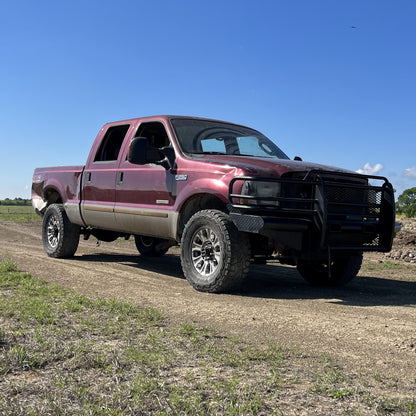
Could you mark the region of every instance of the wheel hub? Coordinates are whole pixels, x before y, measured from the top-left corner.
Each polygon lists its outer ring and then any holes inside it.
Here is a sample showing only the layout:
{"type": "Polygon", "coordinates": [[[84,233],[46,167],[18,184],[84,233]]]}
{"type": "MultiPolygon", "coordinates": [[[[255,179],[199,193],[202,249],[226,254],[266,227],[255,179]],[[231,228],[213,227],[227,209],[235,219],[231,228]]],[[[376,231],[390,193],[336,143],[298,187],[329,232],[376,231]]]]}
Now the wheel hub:
{"type": "Polygon", "coordinates": [[[194,235],[192,242],[192,259],[193,265],[196,270],[201,276],[206,277],[210,276],[218,269],[222,255],[222,253],[219,238],[213,230],[209,228],[200,228],[194,235]]]}
{"type": "Polygon", "coordinates": [[[59,239],[59,230],[58,223],[57,219],[53,216],[54,217],[51,217],[48,223],[47,230],[47,238],[49,243],[52,248],[54,248],[58,245],[59,239]]]}
{"type": "Polygon", "coordinates": [[[201,250],[201,254],[204,260],[213,260],[214,258],[214,252],[213,247],[211,242],[206,242],[208,243],[204,243],[201,250]]]}

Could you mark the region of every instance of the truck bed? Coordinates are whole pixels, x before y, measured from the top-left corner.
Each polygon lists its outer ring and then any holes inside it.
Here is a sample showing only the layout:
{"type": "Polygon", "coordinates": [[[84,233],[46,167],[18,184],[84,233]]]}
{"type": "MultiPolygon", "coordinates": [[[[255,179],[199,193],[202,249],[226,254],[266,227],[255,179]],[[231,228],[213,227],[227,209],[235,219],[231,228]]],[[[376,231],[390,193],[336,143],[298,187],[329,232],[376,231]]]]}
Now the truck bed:
{"type": "Polygon", "coordinates": [[[37,212],[42,212],[46,206],[49,195],[50,192],[58,190],[59,194],[66,200],[54,201],[65,203],[69,202],[76,203],[80,202],[81,177],[84,170],[84,166],[80,165],[78,166],[66,166],[52,167],[36,168],[33,175],[32,186],[32,204],[37,212]]]}

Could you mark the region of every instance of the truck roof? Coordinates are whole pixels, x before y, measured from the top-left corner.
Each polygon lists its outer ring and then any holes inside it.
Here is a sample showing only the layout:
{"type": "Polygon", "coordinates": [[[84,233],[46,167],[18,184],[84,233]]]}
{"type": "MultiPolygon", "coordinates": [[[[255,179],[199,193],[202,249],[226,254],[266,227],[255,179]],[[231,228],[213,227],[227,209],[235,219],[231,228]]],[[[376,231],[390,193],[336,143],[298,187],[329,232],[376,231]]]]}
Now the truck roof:
{"type": "MultiPolygon", "coordinates": [[[[181,115],[155,115],[151,116],[138,117],[110,122],[105,123],[104,126],[124,124],[136,122],[141,121],[139,122],[159,121],[164,120],[168,122],[173,119],[188,119],[201,120],[217,122],[231,124],[242,127],[249,128],[250,127],[246,126],[228,121],[201,117],[181,115]]],[[[251,126],[250,129],[255,131],[251,126]]]]}

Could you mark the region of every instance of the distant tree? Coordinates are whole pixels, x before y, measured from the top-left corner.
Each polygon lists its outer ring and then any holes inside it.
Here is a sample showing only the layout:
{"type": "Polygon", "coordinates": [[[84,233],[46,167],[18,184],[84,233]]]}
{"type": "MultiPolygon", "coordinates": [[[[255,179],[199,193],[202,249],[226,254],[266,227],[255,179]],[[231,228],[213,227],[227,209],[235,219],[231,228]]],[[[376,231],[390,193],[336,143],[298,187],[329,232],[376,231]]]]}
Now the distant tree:
{"type": "Polygon", "coordinates": [[[414,187],[404,191],[398,198],[396,205],[396,210],[398,214],[402,214],[409,218],[412,217],[416,217],[416,187],[414,187]]]}

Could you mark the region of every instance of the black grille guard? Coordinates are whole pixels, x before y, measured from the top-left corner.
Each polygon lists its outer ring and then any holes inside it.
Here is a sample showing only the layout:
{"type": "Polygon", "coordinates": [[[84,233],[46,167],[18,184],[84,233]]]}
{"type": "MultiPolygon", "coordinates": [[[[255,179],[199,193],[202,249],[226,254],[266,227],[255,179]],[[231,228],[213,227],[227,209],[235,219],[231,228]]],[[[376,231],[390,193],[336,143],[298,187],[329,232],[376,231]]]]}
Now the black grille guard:
{"type": "Polygon", "coordinates": [[[308,228],[314,234],[315,244],[319,244],[320,249],[344,250],[379,251],[387,252],[391,250],[395,227],[395,216],[394,193],[392,185],[385,177],[352,173],[315,170],[310,170],[301,178],[278,178],[245,176],[235,177],[230,181],[228,196],[231,212],[263,219],[263,223],[289,223],[294,221],[307,222],[308,228]],[[242,190],[243,184],[248,181],[254,184],[261,182],[269,182],[279,184],[280,190],[276,196],[260,196],[243,194],[242,190]]]}

